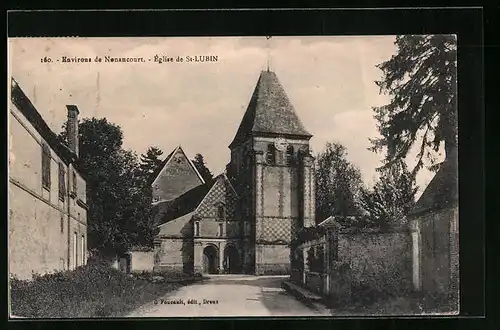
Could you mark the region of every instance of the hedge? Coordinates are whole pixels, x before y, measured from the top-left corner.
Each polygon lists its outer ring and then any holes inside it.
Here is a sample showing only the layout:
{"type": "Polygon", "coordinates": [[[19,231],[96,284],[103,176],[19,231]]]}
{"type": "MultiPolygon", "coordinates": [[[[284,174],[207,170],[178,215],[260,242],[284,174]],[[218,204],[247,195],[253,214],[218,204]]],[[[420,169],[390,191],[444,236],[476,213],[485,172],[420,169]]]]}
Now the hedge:
{"type": "Polygon", "coordinates": [[[37,318],[78,318],[122,316],[138,307],[182,286],[182,284],[174,283],[153,283],[148,279],[142,279],[131,276],[105,265],[86,265],[71,271],[63,271],[41,276],[34,273],[32,280],[20,280],[11,275],[10,282],[11,314],[22,317],[37,318]]]}

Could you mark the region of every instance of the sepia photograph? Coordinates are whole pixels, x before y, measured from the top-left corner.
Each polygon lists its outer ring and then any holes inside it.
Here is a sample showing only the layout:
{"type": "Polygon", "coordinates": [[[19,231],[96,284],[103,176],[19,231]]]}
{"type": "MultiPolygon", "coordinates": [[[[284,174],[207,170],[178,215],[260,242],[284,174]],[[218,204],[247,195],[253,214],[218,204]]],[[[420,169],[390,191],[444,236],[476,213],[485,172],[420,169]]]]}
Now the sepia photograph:
{"type": "Polygon", "coordinates": [[[457,35],[367,35],[361,36],[159,37],[110,37],[8,38],[8,257],[10,318],[74,319],[79,318],[316,317],[459,315],[459,248],[457,58],[457,35]]]}

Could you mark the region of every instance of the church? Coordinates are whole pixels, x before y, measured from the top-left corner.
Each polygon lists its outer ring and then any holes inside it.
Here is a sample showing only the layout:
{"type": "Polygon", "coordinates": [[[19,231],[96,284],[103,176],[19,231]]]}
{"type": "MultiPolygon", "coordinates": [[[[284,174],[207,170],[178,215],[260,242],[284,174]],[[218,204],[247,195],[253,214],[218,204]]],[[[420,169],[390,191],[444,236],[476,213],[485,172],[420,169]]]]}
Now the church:
{"type": "Polygon", "coordinates": [[[215,177],[213,182],[205,182],[181,146],[172,151],[163,162],[151,185],[153,205],[159,232],[155,240],[154,257],[154,268],[157,272],[166,270],[185,273],[219,274],[238,273],[261,275],[290,274],[290,242],[300,228],[314,224],[315,210],[314,159],[310,152],[309,142],[312,137],[298,117],[276,74],[268,70],[261,73],[248,106],[233,140],[229,145],[231,157],[225,172],[215,177]]]}

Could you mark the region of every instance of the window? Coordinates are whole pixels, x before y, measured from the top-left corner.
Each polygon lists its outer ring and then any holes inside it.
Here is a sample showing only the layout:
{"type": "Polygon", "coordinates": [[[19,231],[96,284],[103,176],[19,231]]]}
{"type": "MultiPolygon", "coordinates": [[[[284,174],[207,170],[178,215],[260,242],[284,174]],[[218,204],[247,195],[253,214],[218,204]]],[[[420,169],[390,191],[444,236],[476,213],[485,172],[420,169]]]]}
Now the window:
{"type": "Polygon", "coordinates": [[[65,232],[64,231],[64,217],[65,216],[61,215],[61,219],[60,226],[61,233],[65,232]]]}
{"type": "Polygon", "coordinates": [[[50,153],[50,149],[47,144],[42,144],[42,186],[47,189],[50,190],[51,178],[50,165],[51,157],[50,153]]]}
{"type": "Polygon", "coordinates": [[[74,232],[73,239],[73,251],[72,262],[73,268],[74,270],[77,266],[77,234],[78,233],[74,232]]]}
{"type": "Polygon", "coordinates": [[[73,189],[72,190],[75,195],[77,192],[77,178],[76,173],[74,170],[72,173],[72,183],[73,187],[72,187],[73,189]]]}
{"type": "Polygon", "coordinates": [[[195,236],[199,236],[200,232],[200,228],[199,224],[200,225],[198,221],[196,221],[195,224],[195,236]]]}
{"type": "Polygon", "coordinates": [[[85,249],[85,237],[83,234],[81,237],[81,265],[84,265],[86,260],[85,259],[85,254],[86,256],[85,249]]]}
{"type": "Polygon", "coordinates": [[[252,158],[252,154],[251,150],[247,150],[245,154],[245,166],[248,170],[249,169],[251,168],[252,158]]]}
{"type": "Polygon", "coordinates": [[[270,164],[275,164],[276,158],[276,152],[275,148],[273,144],[269,144],[267,148],[266,159],[267,163],[270,164]]]}
{"type": "Polygon", "coordinates": [[[65,185],[65,172],[64,165],[61,163],[59,163],[59,199],[62,201],[66,200],[65,199],[66,186],[65,185]]]}
{"type": "Polygon", "coordinates": [[[223,225],[221,222],[219,225],[219,229],[218,236],[221,237],[223,236],[223,225]]]}
{"type": "Polygon", "coordinates": [[[294,161],[294,150],[293,146],[290,145],[287,147],[286,158],[287,165],[292,165],[294,161]]]}
{"type": "Polygon", "coordinates": [[[220,205],[217,208],[217,216],[219,220],[224,219],[225,217],[224,206],[220,205]]]}

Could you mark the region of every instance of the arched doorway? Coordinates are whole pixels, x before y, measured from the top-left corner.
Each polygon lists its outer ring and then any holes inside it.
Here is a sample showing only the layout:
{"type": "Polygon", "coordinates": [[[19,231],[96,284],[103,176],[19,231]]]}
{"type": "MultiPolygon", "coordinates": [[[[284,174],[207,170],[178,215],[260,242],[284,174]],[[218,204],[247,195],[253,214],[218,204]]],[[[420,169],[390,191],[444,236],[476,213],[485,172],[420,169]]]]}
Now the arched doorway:
{"type": "Polygon", "coordinates": [[[211,245],[209,245],[204,248],[203,253],[203,269],[204,273],[213,274],[219,273],[218,272],[218,250],[215,246],[211,245]]]}
{"type": "Polygon", "coordinates": [[[235,246],[233,245],[227,245],[224,251],[224,266],[227,273],[231,274],[240,273],[240,259],[239,252],[235,246]]]}

